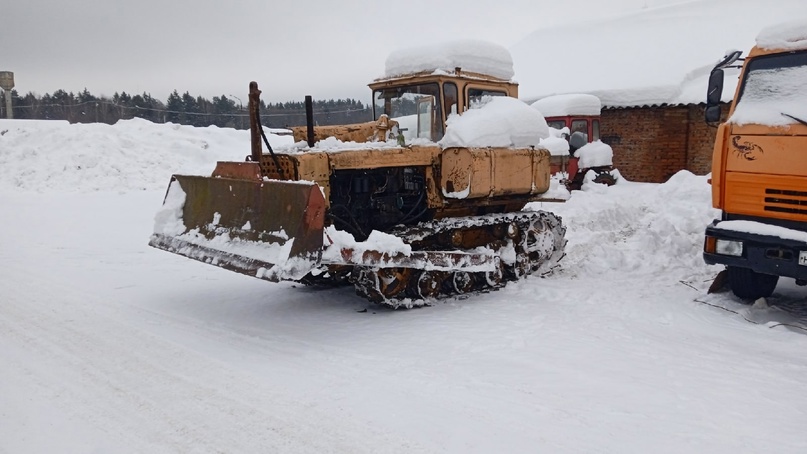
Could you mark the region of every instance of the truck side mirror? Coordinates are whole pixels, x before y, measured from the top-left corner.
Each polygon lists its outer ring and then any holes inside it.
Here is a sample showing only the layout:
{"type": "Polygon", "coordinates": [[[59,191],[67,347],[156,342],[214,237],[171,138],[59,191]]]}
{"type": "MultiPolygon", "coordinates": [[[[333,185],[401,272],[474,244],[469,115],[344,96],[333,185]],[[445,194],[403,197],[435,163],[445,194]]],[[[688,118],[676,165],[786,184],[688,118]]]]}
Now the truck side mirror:
{"type": "Polygon", "coordinates": [[[709,79],[707,93],[707,102],[704,116],[707,123],[714,123],[719,122],[721,114],[720,103],[723,91],[724,73],[722,69],[715,68],[711,73],[709,79]]]}
{"type": "Polygon", "coordinates": [[[707,106],[718,105],[720,102],[722,97],[724,78],[724,73],[722,69],[716,69],[711,72],[709,79],[707,94],[707,106]]]}
{"type": "Polygon", "coordinates": [[[720,121],[721,115],[721,109],[719,105],[708,105],[705,110],[705,121],[708,123],[716,123],[720,121]]]}

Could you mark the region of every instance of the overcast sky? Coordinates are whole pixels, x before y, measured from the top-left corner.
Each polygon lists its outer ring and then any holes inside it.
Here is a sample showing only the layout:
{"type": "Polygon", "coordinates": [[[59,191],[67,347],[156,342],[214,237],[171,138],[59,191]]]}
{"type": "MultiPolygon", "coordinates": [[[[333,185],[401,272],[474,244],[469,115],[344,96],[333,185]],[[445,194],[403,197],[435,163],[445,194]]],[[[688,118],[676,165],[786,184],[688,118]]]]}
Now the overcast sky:
{"type": "Polygon", "coordinates": [[[302,100],[307,93],[318,99],[351,97],[369,103],[370,96],[366,84],[384,73],[384,62],[391,49],[453,39],[485,39],[509,48],[537,28],[578,22],[638,9],[685,1],[679,0],[503,0],[487,2],[463,0],[405,0],[394,3],[376,0],[71,0],[11,0],[0,7],[0,71],[14,71],[17,92],[42,94],[61,89],[78,92],[86,88],[95,95],[111,96],[114,92],[147,93],[164,101],[173,90],[209,97],[227,95],[245,101],[249,81],[257,80],[267,102],[302,100]]]}

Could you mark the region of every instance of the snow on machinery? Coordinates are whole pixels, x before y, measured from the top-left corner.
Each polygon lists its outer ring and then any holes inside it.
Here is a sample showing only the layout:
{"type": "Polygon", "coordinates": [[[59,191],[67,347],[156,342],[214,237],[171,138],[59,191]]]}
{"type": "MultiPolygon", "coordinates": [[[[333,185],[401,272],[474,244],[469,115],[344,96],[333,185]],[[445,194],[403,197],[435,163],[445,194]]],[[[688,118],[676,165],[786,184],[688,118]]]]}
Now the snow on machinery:
{"type": "Polygon", "coordinates": [[[546,97],[536,101],[530,105],[541,112],[550,127],[563,132],[568,142],[568,152],[558,153],[552,152],[551,171],[553,175],[564,172],[567,176],[564,182],[568,190],[579,190],[587,179],[596,183],[614,185],[619,176],[612,163],[613,152],[608,145],[600,142],[600,124],[601,102],[596,96],[588,94],[564,94],[546,97]]]}
{"type": "MultiPolygon", "coordinates": [[[[795,278],[798,285],[807,285],[807,162],[803,154],[807,146],[807,22],[803,21],[779,25],[762,31],[757,38],[757,43],[744,60],[728,121],[719,125],[713,155],[711,184],[713,206],[722,210],[721,217],[706,228],[703,257],[707,264],[726,264],[726,270],[719,275],[712,287],[716,290],[725,279],[737,297],[748,300],[771,296],[780,276],[795,278]]],[[[723,88],[724,68],[737,68],[741,51],[732,51],[712,70],[707,93],[706,122],[717,123],[721,117],[720,105],[723,88]]]]}
{"type": "Polygon", "coordinates": [[[422,305],[442,297],[499,287],[530,274],[550,272],[563,255],[565,230],[559,217],[544,211],[522,211],[526,203],[541,199],[550,186],[549,151],[535,145],[549,132],[539,113],[517,99],[517,85],[512,80],[512,61],[507,50],[487,43],[471,42],[396,53],[387,60],[387,75],[371,83],[376,122],[316,130],[309,120],[307,144],[301,142],[289,149],[273,150],[263,135],[258,111],[260,90],[252,81],[249,98],[252,151],[245,162],[219,162],[211,177],[173,175],[162,210],[157,214],[151,246],[269,281],[293,280],[309,284],[335,285],[353,283],[358,294],[373,302],[396,307],[422,305]],[[371,142],[342,142],[327,133],[371,142]]]}

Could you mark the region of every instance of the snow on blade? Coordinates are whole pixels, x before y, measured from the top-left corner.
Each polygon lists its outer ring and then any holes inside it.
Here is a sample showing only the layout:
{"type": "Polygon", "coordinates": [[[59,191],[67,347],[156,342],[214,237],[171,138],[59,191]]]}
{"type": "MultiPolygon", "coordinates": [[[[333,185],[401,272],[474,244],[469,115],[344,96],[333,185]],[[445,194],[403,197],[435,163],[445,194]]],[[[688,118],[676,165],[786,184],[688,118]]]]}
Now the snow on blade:
{"type": "Polygon", "coordinates": [[[154,230],[154,234],[161,234],[169,236],[175,236],[180,235],[185,232],[186,228],[183,221],[183,210],[187,196],[180,184],[176,181],[172,181],[170,185],[163,205],[155,215],[154,230]]]}

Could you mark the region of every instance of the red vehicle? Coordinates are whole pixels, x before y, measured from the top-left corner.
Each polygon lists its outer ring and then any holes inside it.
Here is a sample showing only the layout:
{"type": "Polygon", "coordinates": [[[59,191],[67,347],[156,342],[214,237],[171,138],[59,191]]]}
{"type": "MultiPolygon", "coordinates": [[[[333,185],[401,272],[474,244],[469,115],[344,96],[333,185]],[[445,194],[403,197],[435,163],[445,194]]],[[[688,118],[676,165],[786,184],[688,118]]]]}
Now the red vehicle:
{"type": "MultiPolygon", "coordinates": [[[[599,140],[600,136],[600,120],[601,102],[596,96],[585,94],[566,94],[547,97],[534,102],[532,106],[541,112],[549,126],[558,130],[568,128],[568,136],[577,131],[585,134],[588,142],[599,140]]],[[[576,171],[576,160],[571,164],[569,156],[552,156],[551,165],[551,171],[553,175],[559,172],[568,172],[570,164],[575,166],[572,170],[576,171]]]]}
{"type": "Polygon", "coordinates": [[[596,96],[585,94],[569,94],[552,96],[537,101],[531,105],[543,114],[548,126],[560,130],[567,128],[568,132],[567,139],[574,137],[570,144],[569,155],[558,156],[553,155],[551,159],[551,171],[553,175],[560,172],[564,172],[568,174],[566,185],[569,189],[580,189],[585,175],[590,170],[594,170],[597,174],[595,181],[607,184],[613,184],[615,180],[611,172],[612,166],[600,166],[589,169],[579,169],[576,151],[587,143],[598,141],[600,137],[600,120],[601,102],[596,96]]]}

